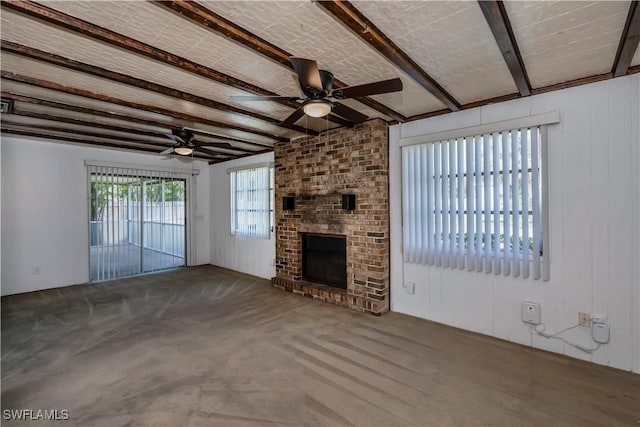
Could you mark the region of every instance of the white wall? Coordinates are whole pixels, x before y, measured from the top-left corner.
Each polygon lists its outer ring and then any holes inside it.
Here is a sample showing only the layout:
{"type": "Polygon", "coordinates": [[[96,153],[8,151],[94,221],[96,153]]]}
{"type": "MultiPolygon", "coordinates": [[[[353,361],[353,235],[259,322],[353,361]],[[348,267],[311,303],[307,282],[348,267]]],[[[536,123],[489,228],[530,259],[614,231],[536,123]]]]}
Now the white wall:
{"type": "MultiPolygon", "coordinates": [[[[438,322],[618,368],[640,372],[640,282],[638,270],[640,263],[640,123],[639,100],[640,74],[625,77],[394,126],[390,129],[391,239],[392,250],[391,309],[438,322]],[[550,229],[551,280],[547,282],[403,263],[401,251],[401,187],[399,138],[431,133],[552,111],[560,110],[561,123],[549,127],[550,229]],[[552,333],[576,324],[579,311],[607,315],[611,330],[611,341],[590,356],[559,341],[530,335],[530,331],[520,320],[520,303],[526,300],[540,303],[546,331],[552,333]],[[403,282],[416,282],[415,295],[407,294],[402,287],[403,282]]],[[[581,327],[561,335],[567,339],[584,346],[594,346],[589,329],[581,327]]]]}
{"type": "Polygon", "coordinates": [[[2,250],[1,252],[2,246],[1,242],[2,240],[2,208],[1,210],[2,202],[1,204],[2,196],[2,155],[1,157],[2,150],[1,137],[0,140],[0,296],[2,293],[1,294],[2,286],[2,250]]]}
{"type": "Polygon", "coordinates": [[[274,153],[267,153],[259,155],[252,156],[218,164],[211,166],[210,180],[211,196],[211,238],[210,242],[211,264],[268,279],[275,276],[275,239],[273,235],[268,239],[260,239],[232,236],[230,232],[230,180],[226,169],[235,167],[274,161],[274,153]]]}
{"type": "MultiPolygon", "coordinates": [[[[2,226],[1,259],[2,295],[18,293],[87,282],[89,278],[88,265],[88,227],[87,174],[84,160],[158,166],[166,168],[191,168],[192,162],[176,161],[159,156],[10,137],[2,137],[1,176],[1,208],[2,226]],[[32,274],[35,266],[40,267],[40,275],[32,274]]],[[[192,166],[200,170],[200,174],[196,179],[196,204],[191,223],[194,228],[191,248],[192,254],[190,265],[209,263],[209,167],[206,163],[197,161],[192,166]]]]}

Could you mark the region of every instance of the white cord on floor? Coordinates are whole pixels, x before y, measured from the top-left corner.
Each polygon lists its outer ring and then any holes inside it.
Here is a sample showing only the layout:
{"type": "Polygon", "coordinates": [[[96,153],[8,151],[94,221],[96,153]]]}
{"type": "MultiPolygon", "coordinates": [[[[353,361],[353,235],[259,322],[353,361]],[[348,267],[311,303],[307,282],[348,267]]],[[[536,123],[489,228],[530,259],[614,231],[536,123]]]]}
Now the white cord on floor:
{"type": "Polygon", "coordinates": [[[542,322],[538,325],[528,324],[531,332],[534,332],[540,336],[550,339],[557,339],[577,349],[587,353],[591,354],[600,348],[601,344],[599,342],[596,347],[592,348],[587,347],[577,344],[570,342],[563,338],[558,336],[559,335],[567,331],[575,328],[581,325],[579,324],[573,325],[553,334],[545,334],[546,327],[542,322]],[[543,327],[542,331],[539,331],[537,327],[541,325],[543,327]]]}

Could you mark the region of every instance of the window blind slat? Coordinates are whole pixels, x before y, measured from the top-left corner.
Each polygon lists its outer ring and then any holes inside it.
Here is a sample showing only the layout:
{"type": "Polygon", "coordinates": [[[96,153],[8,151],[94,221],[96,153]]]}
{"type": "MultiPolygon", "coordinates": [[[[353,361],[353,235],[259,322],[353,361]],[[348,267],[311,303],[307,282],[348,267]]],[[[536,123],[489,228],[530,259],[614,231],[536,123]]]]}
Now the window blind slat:
{"type": "Polygon", "coordinates": [[[442,182],[441,157],[441,149],[442,143],[436,142],[434,145],[434,163],[435,185],[434,193],[435,201],[435,266],[441,266],[442,262],[442,182]]]}
{"type": "Polygon", "coordinates": [[[475,267],[475,271],[482,271],[482,260],[483,216],[482,212],[484,208],[483,204],[482,191],[482,136],[475,136],[475,175],[475,212],[474,216],[475,220],[475,237],[474,241],[475,267]]]}
{"type": "Polygon", "coordinates": [[[474,251],[474,245],[475,235],[474,230],[475,226],[474,217],[474,212],[476,208],[475,202],[474,175],[475,172],[474,151],[473,137],[465,139],[467,148],[466,152],[467,168],[467,196],[466,200],[467,222],[467,239],[466,237],[467,255],[466,264],[468,270],[472,270],[475,268],[474,251]]]}
{"type": "Polygon", "coordinates": [[[532,266],[533,272],[532,274],[534,279],[540,279],[541,275],[540,260],[541,238],[539,230],[540,230],[540,191],[539,168],[539,158],[538,129],[534,128],[531,133],[531,151],[532,173],[532,199],[533,221],[533,239],[532,266]]]}
{"type": "Polygon", "coordinates": [[[421,202],[421,214],[420,218],[421,226],[421,238],[423,247],[423,251],[420,255],[420,261],[423,265],[428,263],[428,258],[431,248],[429,240],[428,228],[428,224],[430,213],[429,195],[427,191],[427,182],[430,178],[428,168],[428,162],[427,147],[422,145],[419,149],[419,154],[421,171],[421,175],[418,184],[420,187],[420,191],[422,195],[421,202]]]}
{"type": "Polygon", "coordinates": [[[521,164],[522,176],[521,180],[522,204],[522,242],[522,274],[523,278],[529,277],[529,201],[529,129],[523,129],[522,132],[521,164]]]}
{"type": "Polygon", "coordinates": [[[520,246],[519,242],[520,236],[520,231],[519,229],[520,223],[519,206],[520,208],[519,193],[519,182],[520,178],[519,167],[519,159],[518,152],[520,148],[520,131],[514,131],[515,135],[512,135],[513,140],[512,151],[512,185],[512,223],[512,274],[517,277],[520,273],[520,246]]]}
{"type": "Polygon", "coordinates": [[[434,265],[435,259],[435,242],[434,238],[435,230],[435,213],[433,212],[435,200],[435,182],[433,177],[434,175],[434,144],[426,145],[427,159],[427,195],[430,207],[427,213],[427,240],[428,244],[427,259],[428,257],[427,263],[430,265],[434,265]]]}
{"type": "Polygon", "coordinates": [[[457,256],[455,236],[458,234],[456,221],[457,219],[457,197],[455,189],[457,181],[456,154],[456,141],[453,140],[448,142],[449,152],[449,204],[449,233],[448,237],[449,245],[449,265],[455,269],[457,266],[457,256]]]}
{"type": "MultiPolygon", "coordinates": [[[[409,256],[410,262],[416,262],[416,226],[418,219],[417,215],[412,215],[412,218],[410,222],[410,229],[411,231],[409,243],[409,256]]],[[[416,188],[415,188],[417,184],[415,179],[411,179],[409,183],[409,192],[410,196],[409,201],[411,212],[415,212],[415,198],[416,188]]],[[[415,155],[410,158],[409,165],[409,169],[411,177],[415,177],[415,155]]],[[[415,154],[415,150],[416,149],[412,150],[412,154],[415,154]]]]}
{"type": "Polygon", "coordinates": [[[117,225],[117,221],[115,217],[115,199],[114,195],[118,193],[115,187],[115,172],[114,168],[109,168],[108,173],[108,184],[111,197],[108,197],[107,207],[110,214],[111,221],[107,221],[109,228],[107,244],[109,245],[108,253],[109,255],[109,259],[108,278],[110,279],[115,278],[116,259],[114,251],[114,247],[116,243],[115,234],[115,229],[117,225]]]}
{"type": "Polygon", "coordinates": [[[548,209],[549,203],[549,188],[548,165],[549,158],[548,151],[548,130],[547,126],[541,126],[540,130],[541,160],[542,158],[541,173],[542,190],[541,193],[542,197],[541,218],[542,246],[542,268],[541,277],[544,282],[550,280],[550,255],[549,232],[549,213],[548,209]]]}
{"type": "Polygon", "coordinates": [[[445,267],[449,267],[449,214],[450,210],[448,193],[449,195],[449,171],[448,167],[449,163],[448,152],[449,141],[446,141],[441,144],[441,162],[442,184],[442,240],[443,244],[442,249],[442,265],[445,267]]]}
{"type": "Polygon", "coordinates": [[[403,257],[405,262],[410,262],[410,257],[411,247],[410,242],[411,238],[412,222],[416,219],[409,206],[410,198],[411,176],[409,167],[412,151],[417,147],[406,147],[402,149],[402,198],[403,238],[403,257]]]}
{"type": "Polygon", "coordinates": [[[495,274],[499,274],[501,269],[500,268],[501,263],[500,258],[500,239],[499,237],[501,233],[499,208],[500,204],[500,187],[499,183],[500,161],[500,155],[499,151],[500,145],[500,136],[497,132],[492,135],[492,147],[493,151],[492,155],[493,163],[493,200],[492,204],[493,208],[493,222],[494,238],[492,239],[493,245],[493,270],[495,274]]]}
{"type": "Polygon", "coordinates": [[[510,183],[511,173],[508,172],[508,167],[511,157],[511,133],[508,131],[502,133],[502,146],[503,150],[502,154],[503,180],[503,204],[502,209],[503,213],[502,217],[503,221],[504,236],[503,243],[503,269],[504,275],[510,275],[511,253],[510,241],[511,235],[510,213],[512,208],[511,201],[510,183]]]}
{"type": "Polygon", "coordinates": [[[465,255],[464,251],[465,245],[464,240],[465,220],[464,212],[465,206],[465,178],[464,176],[465,172],[464,163],[465,165],[464,150],[464,141],[462,138],[458,138],[456,142],[457,158],[458,185],[457,189],[458,227],[458,269],[465,269],[465,255]]]}
{"type": "Polygon", "coordinates": [[[427,177],[423,175],[424,164],[422,162],[422,153],[420,148],[419,153],[421,155],[415,156],[415,164],[414,166],[417,177],[415,184],[415,213],[416,211],[415,232],[416,241],[415,250],[415,256],[416,262],[423,263],[424,254],[426,249],[423,244],[424,242],[424,233],[422,227],[423,222],[421,219],[424,213],[422,210],[423,205],[422,200],[424,192],[422,190],[422,182],[427,177]]]}
{"type": "Polygon", "coordinates": [[[484,179],[483,187],[484,197],[483,212],[484,220],[483,241],[484,245],[483,268],[485,272],[490,273],[492,270],[491,260],[492,256],[492,234],[491,227],[492,223],[491,218],[491,171],[490,165],[493,141],[491,135],[484,135],[483,137],[484,159],[483,169],[484,179]]]}

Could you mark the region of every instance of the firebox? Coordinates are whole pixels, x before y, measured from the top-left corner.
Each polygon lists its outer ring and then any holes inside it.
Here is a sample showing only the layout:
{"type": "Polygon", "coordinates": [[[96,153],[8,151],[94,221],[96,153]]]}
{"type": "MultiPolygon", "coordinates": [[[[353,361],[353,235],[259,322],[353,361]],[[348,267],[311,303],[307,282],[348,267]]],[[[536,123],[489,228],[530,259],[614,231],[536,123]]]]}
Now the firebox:
{"type": "Polygon", "coordinates": [[[302,233],[302,264],[303,280],[329,285],[345,289],[347,289],[346,236],[342,235],[330,235],[324,234],[302,233]]]}

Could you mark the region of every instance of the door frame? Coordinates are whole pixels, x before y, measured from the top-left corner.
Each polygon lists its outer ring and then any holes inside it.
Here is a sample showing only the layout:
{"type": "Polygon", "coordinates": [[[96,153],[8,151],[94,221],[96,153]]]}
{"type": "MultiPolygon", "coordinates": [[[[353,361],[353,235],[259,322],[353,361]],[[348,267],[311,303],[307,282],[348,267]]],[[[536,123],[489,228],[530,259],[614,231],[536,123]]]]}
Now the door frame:
{"type": "MultiPolygon", "coordinates": [[[[185,168],[165,167],[141,164],[85,160],[84,163],[86,167],[87,199],[88,212],[87,213],[87,222],[89,223],[90,216],[91,192],[91,166],[100,167],[105,167],[117,169],[134,170],[140,173],[149,173],[150,177],[154,172],[169,173],[173,175],[172,177],[165,177],[179,179],[185,181],[185,266],[193,266],[197,257],[197,246],[195,242],[197,233],[197,222],[195,217],[195,213],[197,209],[197,201],[195,196],[197,193],[197,177],[200,173],[200,170],[194,167],[189,169],[185,168]],[[190,197],[193,193],[194,197],[190,197]]],[[[88,260],[87,283],[91,279],[90,275],[91,257],[89,252],[88,260]]],[[[90,249],[90,232],[87,227],[86,247],[90,249]]],[[[143,213],[140,218],[143,219],[143,213]]],[[[142,239],[140,244],[143,245],[142,239]]],[[[141,270],[143,265],[141,262],[141,270]]],[[[139,274],[147,274],[143,272],[139,274]]]]}

